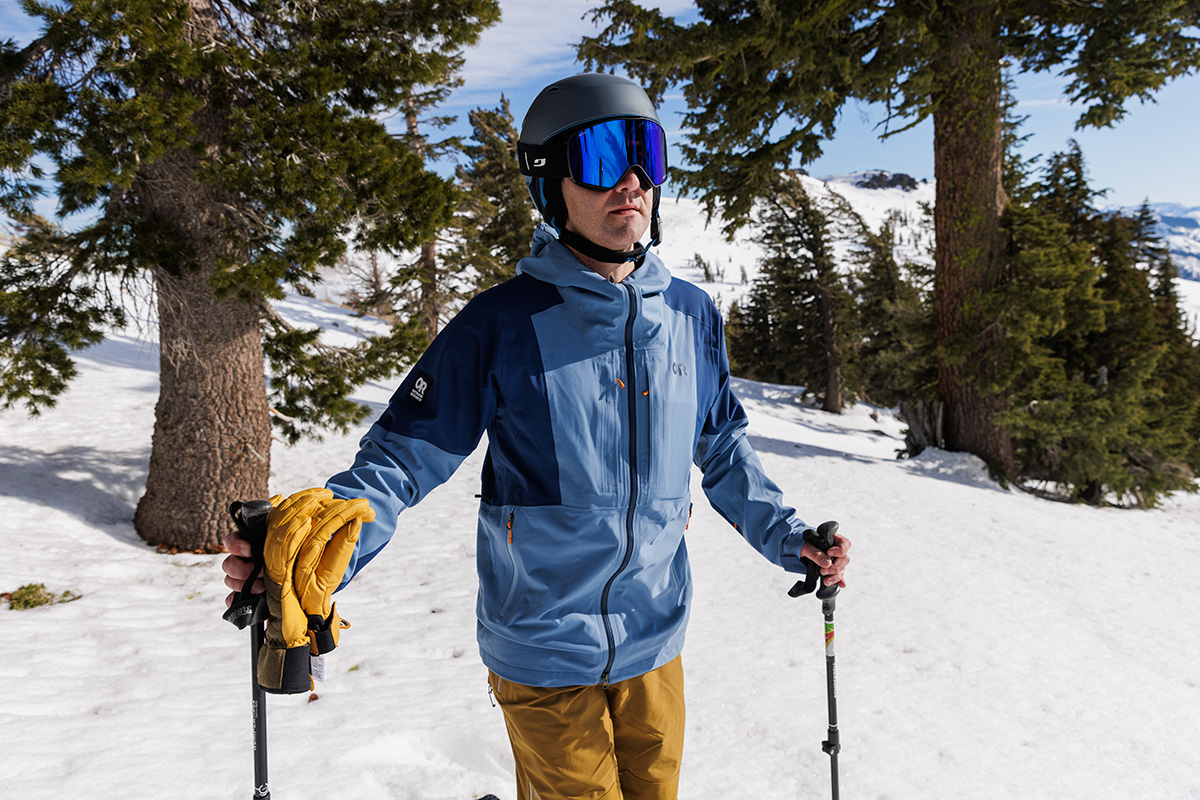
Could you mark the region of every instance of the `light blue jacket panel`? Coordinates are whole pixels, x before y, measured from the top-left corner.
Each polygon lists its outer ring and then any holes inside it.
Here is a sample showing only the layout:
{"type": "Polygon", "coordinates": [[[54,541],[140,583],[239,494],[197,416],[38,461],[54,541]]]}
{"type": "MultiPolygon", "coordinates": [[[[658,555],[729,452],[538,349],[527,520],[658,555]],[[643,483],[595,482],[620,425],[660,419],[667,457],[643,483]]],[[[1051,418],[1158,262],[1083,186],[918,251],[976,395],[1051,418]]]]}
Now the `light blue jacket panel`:
{"type": "Polygon", "coordinates": [[[799,560],[782,554],[783,541],[805,527],[764,472],[746,437],[746,414],[731,390],[720,315],[705,292],[672,276],[653,253],[625,282],[611,283],[580,264],[544,225],[535,233],[531,256],[518,263],[517,277],[476,297],[448,324],[401,384],[387,410],[363,438],[355,464],[326,484],[341,497],[367,497],[377,517],[364,528],[345,580],[349,581],[391,539],[398,515],[445,481],[488,432],[477,525],[478,642],[485,665],[508,680],[540,686],[586,685],[635,677],[675,659],[682,647],[692,589],[684,533],[690,513],[690,472],[693,461],[704,473],[702,485],[711,505],[768,559],[792,572],[805,571],[799,560]]]}

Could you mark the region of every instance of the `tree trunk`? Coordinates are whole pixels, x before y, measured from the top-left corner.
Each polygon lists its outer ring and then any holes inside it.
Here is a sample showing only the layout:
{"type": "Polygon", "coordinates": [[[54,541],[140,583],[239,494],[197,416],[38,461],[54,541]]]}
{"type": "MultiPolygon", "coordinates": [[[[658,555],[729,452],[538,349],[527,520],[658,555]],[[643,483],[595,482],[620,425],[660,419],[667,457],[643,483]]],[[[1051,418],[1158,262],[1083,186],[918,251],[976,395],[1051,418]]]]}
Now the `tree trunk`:
{"type": "MultiPolygon", "coordinates": [[[[418,313],[424,325],[430,342],[436,337],[440,324],[441,300],[437,255],[434,240],[422,243],[417,270],[420,287],[418,313]]],[[[412,149],[418,157],[424,158],[425,154],[424,140],[420,137],[419,124],[415,101],[410,97],[407,102],[406,123],[412,149]]]]}
{"type": "MultiPolygon", "coordinates": [[[[834,317],[833,300],[828,290],[823,288],[818,290],[818,305],[822,323],[822,338],[826,364],[825,374],[826,378],[825,395],[822,410],[830,413],[841,414],[843,409],[842,398],[841,359],[837,339],[837,324],[834,317]]],[[[837,277],[830,275],[828,270],[822,269],[821,281],[828,281],[837,277]]]]}
{"type": "MultiPolygon", "coordinates": [[[[160,384],[146,492],[138,504],[134,522],[138,534],[149,543],[181,549],[220,550],[222,537],[232,528],[227,509],[231,501],[267,497],[270,449],[270,421],[258,309],[233,297],[218,298],[211,283],[220,262],[239,263],[247,257],[235,243],[245,239],[236,233],[237,198],[197,180],[202,158],[195,149],[178,148],[140,169],[132,188],[148,230],[158,230],[179,246],[170,264],[160,263],[154,270],[159,322],[160,384]]],[[[210,100],[194,118],[208,152],[216,152],[227,120],[217,90],[208,85],[190,88],[210,100]]],[[[187,34],[197,42],[214,41],[218,29],[211,5],[204,0],[192,0],[187,34]]]]}
{"type": "Polygon", "coordinates": [[[436,337],[440,326],[441,304],[437,256],[434,241],[429,241],[422,244],[418,270],[421,289],[419,310],[430,342],[436,337]]]}
{"type": "Polygon", "coordinates": [[[270,420],[265,388],[264,361],[257,309],[231,298],[217,300],[210,283],[211,269],[201,269],[176,277],[163,270],[156,271],[160,341],[160,389],[146,492],[138,505],[134,523],[138,534],[148,542],[180,549],[217,551],[231,526],[227,509],[232,501],[267,497],[269,472],[270,420]]]}
{"type": "Polygon", "coordinates": [[[965,361],[938,356],[938,393],[945,406],[945,441],[947,449],[974,453],[1004,476],[1011,476],[1015,469],[1011,439],[1006,430],[995,423],[994,416],[1006,407],[1006,395],[987,393],[979,383],[992,375],[995,346],[1002,334],[995,320],[982,320],[981,295],[1004,280],[1000,220],[1006,201],[1001,179],[1002,146],[1000,124],[1001,77],[998,8],[993,0],[978,0],[944,4],[940,20],[943,39],[935,65],[934,113],[935,197],[935,313],[937,344],[942,346],[964,331],[981,331],[965,361]]]}

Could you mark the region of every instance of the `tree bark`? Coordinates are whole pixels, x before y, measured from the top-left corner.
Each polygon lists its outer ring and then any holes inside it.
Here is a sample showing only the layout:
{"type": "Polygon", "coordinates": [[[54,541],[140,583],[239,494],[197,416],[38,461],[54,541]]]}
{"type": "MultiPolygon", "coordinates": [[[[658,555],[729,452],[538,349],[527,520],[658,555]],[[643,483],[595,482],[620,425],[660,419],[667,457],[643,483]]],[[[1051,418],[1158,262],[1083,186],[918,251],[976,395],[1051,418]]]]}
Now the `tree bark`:
{"type": "MultiPolygon", "coordinates": [[[[248,256],[237,247],[237,198],[197,180],[203,156],[195,150],[180,148],[141,168],[131,190],[148,230],[158,230],[181,246],[171,260],[152,269],[157,295],[160,353],[160,389],[146,491],[138,505],[134,521],[137,532],[146,542],[178,549],[218,551],[231,524],[227,509],[231,501],[267,497],[271,430],[258,309],[233,297],[217,298],[212,281],[220,263],[240,263],[248,256]]],[[[190,87],[210,101],[194,117],[208,153],[216,152],[226,123],[225,112],[213,87],[190,87]]],[[[193,0],[187,34],[197,40],[214,40],[219,31],[210,5],[203,0],[193,0]]]]}
{"type": "Polygon", "coordinates": [[[981,331],[964,362],[948,360],[943,353],[938,360],[938,393],[945,406],[945,447],[978,455],[994,470],[1007,477],[1016,471],[1011,438],[993,418],[1006,407],[1006,395],[989,393],[980,384],[992,374],[995,346],[1002,336],[997,320],[984,320],[980,306],[981,295],[1004,281],[1000,222],[1006,199],[1001,180],[1002,149],[1000,119],[1001,80],[999,10],[994,0],[968,1],[944,4],[941,19],[943,41],[934,68],[935,233],[936,241],[934,302],[937,344],[942,346],[964,331],[981,331]]]}
{"type": "Polygon", "coordinates": [[[137,507],[134,524],[140,536],[149,543],[187,550],[220,551],[222,537],[230,530],[229,502],[266,497],[270,462],[270,419],[266,396],[263,354],[257,309],[231,298],[216,299],[211,284],[212,269],[202,268],[176,277],[161,269],[155,273],[160,333],[160,387],[146,490],[137,507]]]}
{"type": "MultiPolygon", "coordinates": [[[[440,326],[441,302],[440,279],[435,242],[431,240],[421,244],[417,270],[420,287],[417,313],[422,318],[430,342],[436,337],[440,326]]],[[[424,141],[420,135],[416,106],[413,98],[407,100],[406,124],[412,148],[418,157],[424,158],[425,153],[424,141]]]]}
{"type": "Polygon", "coordinates": [[[440,326],[441,307],[440,278],[435,243],[430,241],[422,243],[418,269],[420,284],[420,299],[419,304],[420,314],[424,321],[425,330],[431,342],[436,336],[440,326]]]}
{"type": "MultiPolygon", "coordinates": [[[[842,394],[841,359],[837,339],[837,324],[834,316],[833,301],[828,290],[821,288],[818,292],[818,307],[822,322],[822,338],[826,364],[825,373],[826,378],[825,395],[822,410],[830,413],[841,414],[843,409],[842,394]]],[[[828,270],[822,268],[821,281],[836,280],[836,276],[830,275],[828,270]]]]}

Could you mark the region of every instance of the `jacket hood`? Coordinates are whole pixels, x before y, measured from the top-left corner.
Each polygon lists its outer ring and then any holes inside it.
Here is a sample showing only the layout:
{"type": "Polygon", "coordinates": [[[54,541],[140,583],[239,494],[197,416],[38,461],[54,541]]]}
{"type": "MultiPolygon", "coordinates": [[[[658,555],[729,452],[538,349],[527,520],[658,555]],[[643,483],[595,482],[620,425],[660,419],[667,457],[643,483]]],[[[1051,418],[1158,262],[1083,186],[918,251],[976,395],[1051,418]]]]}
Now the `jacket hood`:
{"type": "MultiPolygon", "coordinates": [[[[516,274],[524,274],[559,287],[570,287],[607,296],[624,296],[624,291],[581,263],[567,247],[560,242],[552,227],[542,222],[535,230],[531,244],[531,254],[517,263],[516,274]]],[[[624,281],[633,284],[643,297],[666,291],[671,281],[671,274],[660,258],[652,252],[648,252],[640,266],[624,281]]]]}

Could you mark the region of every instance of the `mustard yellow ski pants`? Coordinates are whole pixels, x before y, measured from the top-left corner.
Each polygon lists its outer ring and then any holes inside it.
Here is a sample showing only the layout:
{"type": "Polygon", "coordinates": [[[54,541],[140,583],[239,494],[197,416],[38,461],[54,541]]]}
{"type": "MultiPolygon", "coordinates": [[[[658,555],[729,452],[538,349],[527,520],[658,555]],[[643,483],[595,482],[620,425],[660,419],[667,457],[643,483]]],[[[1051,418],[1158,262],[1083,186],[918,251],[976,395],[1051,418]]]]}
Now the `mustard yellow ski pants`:
{"type": "Polygon", "coordinates": [[[679,657],[671,662],[644,675],[607,686],[533,687],[511,682],[489,673],[489,684],[503,712],[516,764],[517,800],[676,800],[684,735],[683,671],[679,657]]]}

